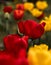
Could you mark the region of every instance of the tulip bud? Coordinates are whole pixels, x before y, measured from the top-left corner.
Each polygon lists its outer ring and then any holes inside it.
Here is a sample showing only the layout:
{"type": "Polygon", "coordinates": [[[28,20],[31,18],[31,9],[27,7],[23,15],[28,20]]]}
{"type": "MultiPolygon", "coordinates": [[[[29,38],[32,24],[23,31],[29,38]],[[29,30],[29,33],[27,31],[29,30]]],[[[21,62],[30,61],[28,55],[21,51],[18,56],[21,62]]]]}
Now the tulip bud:
{"type": "Polygon", "coordinates": [[[4,15],[4,16],[6,19],[10,19],[10,15],[7,11],[4,15]]]}

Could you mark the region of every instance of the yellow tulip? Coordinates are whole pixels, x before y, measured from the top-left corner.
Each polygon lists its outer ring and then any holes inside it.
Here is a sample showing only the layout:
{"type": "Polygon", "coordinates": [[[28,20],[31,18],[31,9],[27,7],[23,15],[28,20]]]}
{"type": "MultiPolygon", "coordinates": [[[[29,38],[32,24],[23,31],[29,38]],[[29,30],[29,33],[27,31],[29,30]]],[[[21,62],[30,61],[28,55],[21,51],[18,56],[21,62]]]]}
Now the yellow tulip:
{"type": "Polygon", "coordinates": [[[49,17],[45,17],[45,20],[43,20],[39,23],[45,22],[46,23],[45,30],[46,31],[51,31],[51,14],[49,17]]]}
{"type": "Polygon", "coordinates": [[[30,11],[33,16],[38,17],[42,15],[43,13],[44,12],[40,11],[36,8],[35,8],[30,11]]]}
{"type": "Polygon", "coordinates": [[[37,49],[48,50],[48,46],[44,44],[40,44],[42,45],[36,45],[33,47],[37,49]]]}
{"type": "Polygon", "coordinates": [[[29,65],[51,65],[51,54],[48,49],[48,46],[44,44],[40,44],[42,45],[35,45],[35,46],[30,48],[28,52],[28,55],[29,65]]]}
{"type": "Polygon", "coordinates": [[[36,7],[39,9],[43,10],[48,7],[48,5],[46,1],[37,1],[36,3],[36,7]]]}
{"type": "Polygon", "coordinates": [[[33,9],[34,8],[34,4],[29,2],[25,2],[27,3],[24,3],[24,9],[29,11],[33,9]]]}
{"type": "Polygon", "coordinates": [[[28,53],[28,57],[29,65],[37,65],[37,63],[36,52],[35,54],[33,48],[30,48],[29,52],[28,53]]]}

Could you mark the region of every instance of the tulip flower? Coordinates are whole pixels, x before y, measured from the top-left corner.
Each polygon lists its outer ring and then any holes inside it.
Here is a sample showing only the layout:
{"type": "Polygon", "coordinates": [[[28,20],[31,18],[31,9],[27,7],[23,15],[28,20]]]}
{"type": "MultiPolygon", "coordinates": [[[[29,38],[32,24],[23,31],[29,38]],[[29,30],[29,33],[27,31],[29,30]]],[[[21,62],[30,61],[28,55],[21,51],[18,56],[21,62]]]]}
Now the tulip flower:
{"type": "Polygon", "coordinates": [[[24,3],[24,9],[29,11],[33,9],[34,8],[34,4],[29,2],[25,2],[27,3],[24,3]]]}
{"type": "Polygon", "coordinates": [[[30,48],[28,52],[28,57],[29,65],[51,65],[51,54],[48,49],[48,46],[44,44],[39,44],[41,45],[35,45],[35,46],[30,48]]]}
{"type": "Polygon", "coordinates": [[[29,38],[36,39],[40,38],[44,33],[44,29],[45,23],[44,22],[41,24],[40,24],[33,20],[25,20],[27,21],[22,21],[18,22],[18,26],[20,33],[21,33],[25,35],[29,36],[29,38]]]}
{"type": "Polygon", "coordinates": [[[41,10],[43,10],[47,8],[48,6],[47,2],[45,1],[37,1],[36,3],[36,7],[41,10]]]}
{"type": "Polygon", "coordinates": [[[5,37],[4,36],[3,42],[4,40],[4,44],[6,49],[5,48],[6,52],[7,52],[13,55],[18,57],[19,53],[22,54],[20,53],[22,49],[24,51],[22,51],[24,54],[28,46],[28,36],[26,36],[22,37],[22,38],[15,34],[11,35],[9,35],[5,37]]]}
{"type": "Polygon", "coordinates": [[[39,19],[44,17],[43,13],[44,15],[44,13],[38,9],[36,8],[33,9],[29,12],[35,17],[39,19]]]}
{"type": "Polygon", "coordinates": [[[11,6],[5,6],[3,10],[4,13],[9,12],[7,13],[11,13],[13,9],[12,8],[11,6]]]}
{"type": "Polygon", "coordinates": [[[13,15],[16,20],[22,19],[23,15],[24,15],[24,11],[22,10],[14,10],[13,15]]]}

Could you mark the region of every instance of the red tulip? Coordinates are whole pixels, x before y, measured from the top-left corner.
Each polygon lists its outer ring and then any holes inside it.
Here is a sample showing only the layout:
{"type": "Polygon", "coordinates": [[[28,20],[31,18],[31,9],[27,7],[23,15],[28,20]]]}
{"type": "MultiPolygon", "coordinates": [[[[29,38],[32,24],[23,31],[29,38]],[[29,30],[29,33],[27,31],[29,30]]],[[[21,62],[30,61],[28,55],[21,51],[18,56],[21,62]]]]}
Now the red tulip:
{"type": "Polygon", "coordinates": [[[33,39],[35,39],[39,38],[43,35],[44,31],[44,29],[45,23],[41,24],[37,23],[36,21],[30,20],[25,20],[27,21],[22,21],[18,22],[18,27],[20,32],[28,36],[33,39]]]}
{"type": "Polygon", "coordinates": [[[18,56],[20,58],[26,58],[27,54],[25,49],[21,49],[18,56]]]}
{"type": "Polygon", "coordinates": [[[14,65],[14,62],[12,61],[14,61],[12,57],[9,55],[2,52],[0,55],[0,65],[14,65]]]}
{"type": "Polygon", "coordinates": [[[14,10],[13,15],[16,20],[22,19],[23,15],[24,15],[24,11],[22,10],[14,10]]]}
{"type": "Polygon", "coordinates": [[[26,53],[24,49],[23,49],[19,51],[21,52],[20,53],[18,58],[16,58],[12,56],[9,54],[8,54],[4,51],[0,51],[0,65],[28,65],[28,60],[25,55],[26,55],[26,53]]]}
{"type": "Polygon", "coordinates": [[[15,65],[29,65],[28,62],[27,58],[20,58],[16,60],[15,61],[15,65]]]}
{"type": "Polygon", "coordinates": [[[8,52],[17,56],[18,56],[21,49],[25,49],[26,51],[28,44],[28,37],[26,36],[22,37],[22,38],[15,34],[16,35],[9,35],[5,37],[4,38],[4,44],[7,52],[8,52]]]}
{"type": "Polygon", "coordinates": [[[16,7],[16,9],[20,10],[24,10],[24,4],[17,4],[16,7]]]}
{"type": "Polygon", "coordinates": [[[3,10],[5,14],[6,12],[11,13],[13,9],[12,8],[11,6],[5,6],[3,10]]]}

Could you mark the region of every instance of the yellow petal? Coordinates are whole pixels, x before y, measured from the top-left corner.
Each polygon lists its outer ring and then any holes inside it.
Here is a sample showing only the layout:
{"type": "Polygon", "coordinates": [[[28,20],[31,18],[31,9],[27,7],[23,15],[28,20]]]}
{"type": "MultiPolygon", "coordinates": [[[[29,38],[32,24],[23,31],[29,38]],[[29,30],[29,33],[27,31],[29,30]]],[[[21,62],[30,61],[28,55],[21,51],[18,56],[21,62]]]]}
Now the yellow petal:
{"type": "Polygon", "coordinates": [[[33,16],[37,17],[41,16],[43,12],[38,10],[39,9],[35,8],[31,11],[29,12],[31,12],[33,16]]]}
{"type": "Polygon", "coordinates": [[[34,6],[34,4],[29,2],[25,2],[27,3],[24,3],[24,9],[27,10],[32,10],[34,6]]]}
{"type": "Polygon", "coordinates": [[[38,1],[36,2],[36,6],[38,9],[42,9],[43,10],[48,7],[48,5],[46,1],[38,1]]]}

